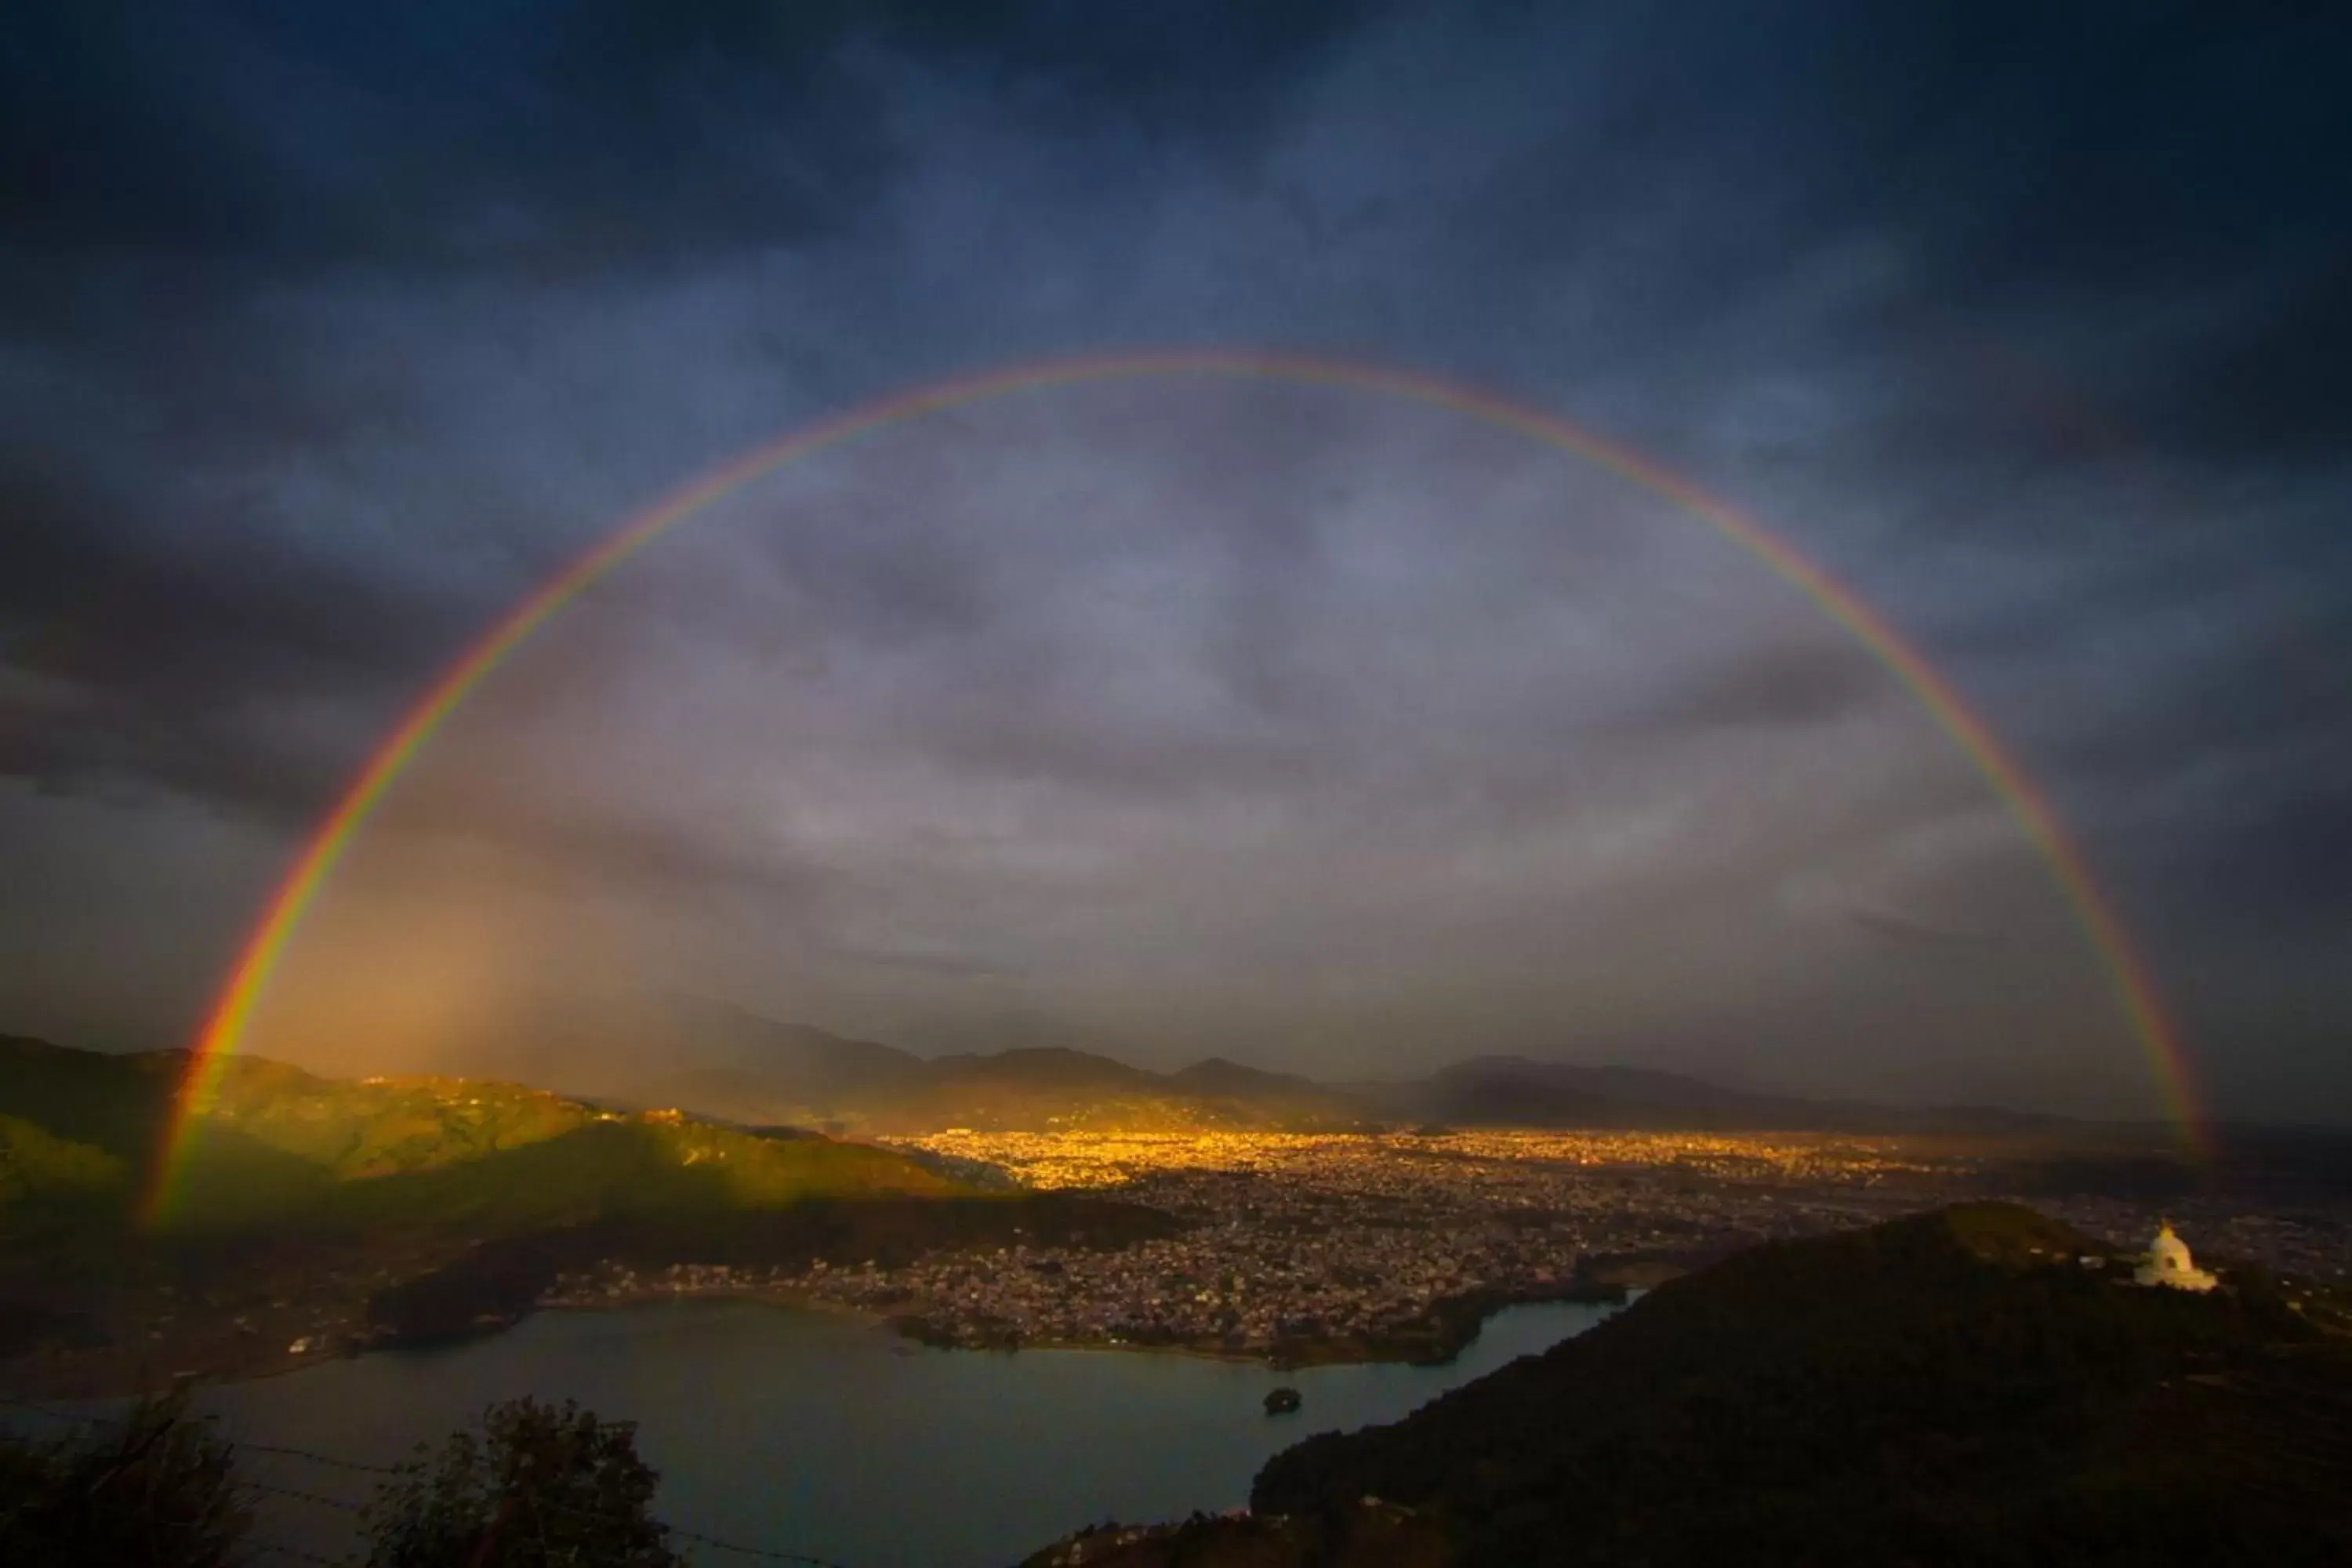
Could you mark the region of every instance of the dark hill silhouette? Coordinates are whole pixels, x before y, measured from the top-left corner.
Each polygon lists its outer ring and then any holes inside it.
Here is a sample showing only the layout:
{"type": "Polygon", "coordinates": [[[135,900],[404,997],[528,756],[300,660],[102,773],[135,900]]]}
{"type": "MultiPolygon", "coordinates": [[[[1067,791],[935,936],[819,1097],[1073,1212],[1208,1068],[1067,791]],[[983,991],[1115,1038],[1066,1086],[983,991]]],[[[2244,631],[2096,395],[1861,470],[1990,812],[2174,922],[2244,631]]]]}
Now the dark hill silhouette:
{"type": "Polygon", "coordinates": [[[2252,1280],[2242,1293],[2199,1297],[2119,1284],[2118,1270],[2080,1264],[2108,1250],[2029,1210],[1983,1204],[1820,1239],[1758,1247],[1657,1291],[1618,1321],[1439,1400],[1396,1426],[1311,1440],[1269,1462],[1253,1491],[1254,1506],[1274,1512],[1315,1512],[1370,1493],[1439,1515],[1471,1563],[1694,1562],[2215,1562],[2284,1553],[2327,1537],[2352,1551],[2352,1493],[2339,1441],[2313,1445],[2314,1422],[2340,1435],[2352,1416],[2352,1363],[2252,1280]]]}
{"type": "Polygon", "coordinates": [[[1269,1460],[1253,1487],[1251,1520],[1197,1521],[1085,1551],[1098,1568],[1323,1565],[1353,1568],[1407,1562],[1465,1564],[2145,1564],[2352,1561],[2352,1346],[2308,1327],[2255,1275],[2210,1297],[2136,1288],[2079,1260],[2108,1250],[2029,1209],[1978,1204],[1818,1239],[1759,1247],[1657,1290],[1610,1322],[1447,1394],[1392,1426],[1315,1436],[1269,1460]]]}

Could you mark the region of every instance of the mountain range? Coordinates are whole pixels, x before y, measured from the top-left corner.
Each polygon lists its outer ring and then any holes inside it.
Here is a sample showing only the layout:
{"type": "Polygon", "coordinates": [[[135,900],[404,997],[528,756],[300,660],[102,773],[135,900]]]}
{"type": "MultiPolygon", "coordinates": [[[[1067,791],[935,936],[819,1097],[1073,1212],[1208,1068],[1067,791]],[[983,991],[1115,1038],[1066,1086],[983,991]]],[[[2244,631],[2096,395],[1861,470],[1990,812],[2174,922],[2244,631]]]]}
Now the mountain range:
{"type": "Polygon", "coordinates": [[[664,1061],[694,1063],[622,1078],[615,1100],[628,1105],[666,1107],[747,1125],[796,1124],[839,1134],[909,1135],[962,1127],[978,1131],[1261,1129],[1329,1131],[1431,1123],[1560,1129],[1751,1131],[1778,1131],[2009,1135],[2080,1128],[2060,1119],[1981,1107],[1908,1108],[1752,1092],[1657,1069],[1481,1056],[1409,1080],[1326,1083],[1213,1056],[1173,1072],[1154,1072],[1098,1054],[1055,1047],[923,1058],[894,1047],[704,1003],[667,1010],[658,1022],[633,1021],[640,1046],[658,1038],[664,1061]]]}
{"type": "MultiPolygon", "coordinates": [[[[1989,1110],[1918,1111],[1746,1093],[1663,1071],[1483,1058],[1398,1083],[1325,1084],[1214,1057],[1173,1072],[1155,1072],[1088,1052],[1049,1047],[923,1058],[890,1046],[705,1006],[673,1032],[638,1033],[640,1054],[688,1062],[594,1098],[490,1079],[415,1077],[332,1079],[268,1058],[236,1057],[218,1065],[206,1105],[182,1142],[173,1175],[174,1213],[211,1227],[248,1228],[288,1223],[347,1229],[390,1216],[448,1222],[486,1235],[677,1202],[761,1208],[814,1194],[973,1192],[995,1174],[855,1140],[949,1131],[1355,1131],[1442,1124],[1590,1129],[2017,1132],[2066,1124],[1989,1110]]],[[[149,1186],[188,1058],[183,1051],[100,1054],[0,1035],[0,1233],[129,1215],[149,1186]]]]}

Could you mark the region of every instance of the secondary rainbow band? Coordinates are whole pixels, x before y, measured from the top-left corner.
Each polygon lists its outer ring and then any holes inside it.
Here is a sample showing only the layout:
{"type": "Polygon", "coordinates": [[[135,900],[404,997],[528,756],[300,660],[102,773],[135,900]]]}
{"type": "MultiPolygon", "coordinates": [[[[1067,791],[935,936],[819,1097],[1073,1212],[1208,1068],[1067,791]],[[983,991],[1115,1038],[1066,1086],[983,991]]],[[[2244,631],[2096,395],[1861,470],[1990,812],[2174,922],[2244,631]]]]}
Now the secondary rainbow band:
{"type": "Polygon", "coordinates": [[[235,1050],[293,934],[362,826],[441,725],[510,654],[586,589],[688,518],[783,466],[899,422],[1011,392],[1165,374],[1261,377],[1388,394],[1477,416],[1597,463],[1703,520],[1783,577],[1881,661],[1958,744],[2042,857],[2102,964],[2126,1019],[2148,1058],[2169,1110],[2196,1152],[2209,1152],[2188,1062],[2142,962],[2046,800],[1950,685],[1873,609],[1761,523],[1632,451],[1552,416],[1483,392],[1423,374],[1324,358],[1209,350],[1085,358],[1031,364],[930,385],[801,429],[731,460],[639,513],[521,601],[441,675],[364,765],[278,885],[203,1027],[161,1150],[146,1212],[154,1218],[167,1212],[193,1119],[201,1114],[216,1087],[220,1064],[235,1050]]]}

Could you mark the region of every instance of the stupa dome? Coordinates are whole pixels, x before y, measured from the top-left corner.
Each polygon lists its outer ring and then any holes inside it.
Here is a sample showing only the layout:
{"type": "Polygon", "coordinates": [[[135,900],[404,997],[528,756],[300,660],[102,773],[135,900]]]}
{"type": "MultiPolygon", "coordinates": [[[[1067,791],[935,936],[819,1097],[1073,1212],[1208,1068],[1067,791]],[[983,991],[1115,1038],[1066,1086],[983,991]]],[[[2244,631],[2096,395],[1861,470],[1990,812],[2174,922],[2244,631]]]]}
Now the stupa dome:
{"type": "Polygon", "coordinates": [[[2195,1267],[2189,1248],[2165,1221],[2134,1275],[2137,1284],[2200,1291],[2211,1290],[2219,1282],[2215,1276],[2195,1267]]]}

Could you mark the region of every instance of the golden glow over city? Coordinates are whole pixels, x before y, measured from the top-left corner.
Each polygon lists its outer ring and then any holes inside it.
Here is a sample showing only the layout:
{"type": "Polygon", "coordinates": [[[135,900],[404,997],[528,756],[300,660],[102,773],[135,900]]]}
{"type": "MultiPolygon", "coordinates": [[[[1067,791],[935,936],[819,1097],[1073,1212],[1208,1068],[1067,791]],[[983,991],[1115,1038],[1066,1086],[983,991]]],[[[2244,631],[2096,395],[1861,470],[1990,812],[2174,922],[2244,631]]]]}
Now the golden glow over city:
{"type": "Polygon", "coordinates": [[[1464,1180],[1511,1181],[1507,1167],[1682,1169],[1724,1180],[1869,1181],[1894,1173],[1948,1173],[1974,1162],[1920,1153],[1900,1139],[1807,1134],[1775,1135],[1627,1131],[1450,1131],[1441,1134],[1316,1134],[1223,1130],[1187,1132],[995,1131],[952,1129],[902,1142],[931,1152],[999,1165],[1028,1186],[1042,1190],[1117,1188],[1161,1172],[1192,1171],[1301,1176],[1342,1174],[1355,1181],[1382,1162],[1492,1162],[1497,1168],[1461,1173],[1464,1180]]]}

